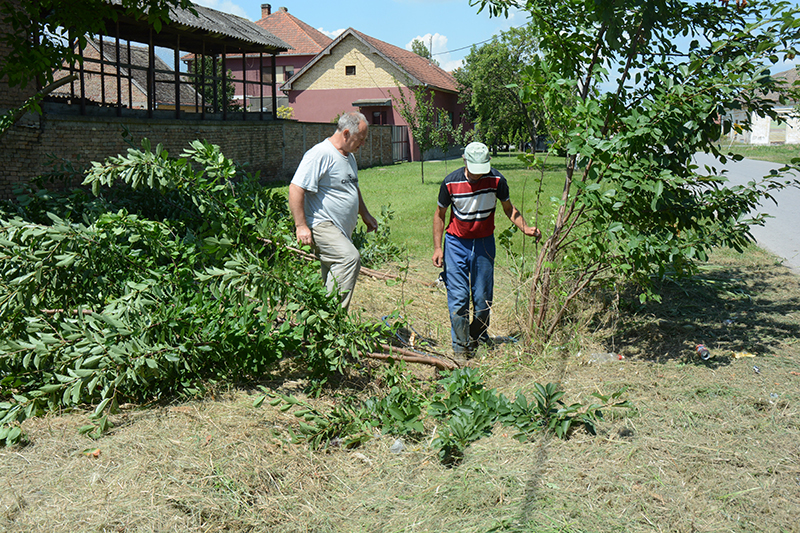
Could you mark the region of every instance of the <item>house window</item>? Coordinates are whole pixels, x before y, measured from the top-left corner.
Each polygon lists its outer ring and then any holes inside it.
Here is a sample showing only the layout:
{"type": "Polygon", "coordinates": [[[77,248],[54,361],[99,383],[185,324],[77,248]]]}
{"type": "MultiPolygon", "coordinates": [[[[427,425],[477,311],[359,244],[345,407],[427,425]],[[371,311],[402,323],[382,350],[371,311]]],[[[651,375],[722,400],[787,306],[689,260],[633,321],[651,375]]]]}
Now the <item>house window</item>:
{"type": "Polygon", "coordinates": [[[356,75],[356,66],[354,65],[350,65],[345,67],[345,74],[348,76],[352,76],[356,75]]]}
{"type": "MultiPolygon", "coordinates": [[[[282,83],[289,80],[294,74],[294,66],[276,66],[276,77],[277,83],[282,83]]],[[[271,83],[271,66],[264,66],[262,69],[262,73],[263,79],[265,83],[271,83]]]]}

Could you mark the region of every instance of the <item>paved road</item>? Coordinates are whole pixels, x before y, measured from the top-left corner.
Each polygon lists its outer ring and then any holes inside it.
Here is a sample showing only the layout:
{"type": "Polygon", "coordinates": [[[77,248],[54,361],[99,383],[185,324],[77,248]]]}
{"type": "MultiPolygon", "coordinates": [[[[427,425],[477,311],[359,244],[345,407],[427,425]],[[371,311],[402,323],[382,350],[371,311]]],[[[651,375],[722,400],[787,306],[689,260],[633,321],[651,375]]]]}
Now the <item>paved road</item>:
{"type": "MultiPolygon", "coordinates": [[[[751,232],[761,247],[784,259],[784,264],[800,275],[800,189],[792,187],[779,192],[774,195],[777,205],[768,199],[763,202],[758,212],[767,213],[773,217],[766,220],[765,226],[753,226],[751,232]]],[[[779,169],[781,165],[767,162],[745,159],[740,162],[729,161],[726,165],[722,165],[708,154],[696,154],[695,161],[700,167],[699,172],[703,173],[703,165],[712,164],[719,169],[724,168],[728,170],[727,177],[732,185],[746,185],[748,182],[768,174],[771,169],[779,169]]]]}

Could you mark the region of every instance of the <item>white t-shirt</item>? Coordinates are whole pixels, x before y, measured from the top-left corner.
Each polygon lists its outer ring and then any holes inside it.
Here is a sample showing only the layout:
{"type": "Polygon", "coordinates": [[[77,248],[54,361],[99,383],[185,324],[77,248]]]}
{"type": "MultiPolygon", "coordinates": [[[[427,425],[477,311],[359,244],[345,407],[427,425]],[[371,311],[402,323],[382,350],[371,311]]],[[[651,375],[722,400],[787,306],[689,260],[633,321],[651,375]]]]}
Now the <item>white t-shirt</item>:
{"type": "Polygon", "coordinates": [[[353,154],[343,156],[327,138],[306,152],[292,179],[291,183],[305,190],[304,206],[306,222],[310,228],[324,221],[330,221],[350,239],[357,224],[359,202],[358,191],[357,162],[353,154]]]}

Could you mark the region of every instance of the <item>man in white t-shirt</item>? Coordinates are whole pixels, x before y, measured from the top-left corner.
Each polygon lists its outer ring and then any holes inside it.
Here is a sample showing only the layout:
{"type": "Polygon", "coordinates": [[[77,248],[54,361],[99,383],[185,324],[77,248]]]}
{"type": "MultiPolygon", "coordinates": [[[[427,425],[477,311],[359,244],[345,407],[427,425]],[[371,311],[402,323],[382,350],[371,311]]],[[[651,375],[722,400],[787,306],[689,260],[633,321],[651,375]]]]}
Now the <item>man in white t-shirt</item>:
{"type": "Polygon", "coordinates": [[[351,237],[360,214],[368,232],[377,230],[377,222],[367,209],[358,186],[357,165],[354,154],[366,140],[368,124],[362,113],[346,113],[339,118],[337,130],[333,135],[307,151],[297,169],[289,187],[289,205],[296,227],[296,237],[302,244],[312,246],[321,263],[322,277],[330,293],[338,285],[342,307],[348,310],[360,268],[360,254],[351,241],[351,237]]]}

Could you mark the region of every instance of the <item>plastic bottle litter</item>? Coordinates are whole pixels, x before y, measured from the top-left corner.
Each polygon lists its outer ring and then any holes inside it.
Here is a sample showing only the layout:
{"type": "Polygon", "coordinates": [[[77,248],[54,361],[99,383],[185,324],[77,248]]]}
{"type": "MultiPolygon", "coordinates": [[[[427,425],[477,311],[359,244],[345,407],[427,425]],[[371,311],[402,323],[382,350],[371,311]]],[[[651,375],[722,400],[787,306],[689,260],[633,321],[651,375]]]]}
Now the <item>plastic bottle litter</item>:
{"type": "Polygon", "coordinates": [[[695,349],[696,352],[702,360],[706,361],[706,360],[710,359],[711,355],[710,352],[706,346],[702,344],[698,344],[695,349]]]}
{"type": "Polygon", "coordinates": [[[609,362],[623,360],[624,356],[620,354],[616,354],[611,352],[606,352],[602,353],[591,353],[588,359],[588,363],[592,364],[596,364],[609,362]]]}
{"type": "Polygon", "coordinates": [[[396,454],[398,454],[405,450],[405,445],[401,439],[396,439],[390,448],[390,452],[396,454]]]}

